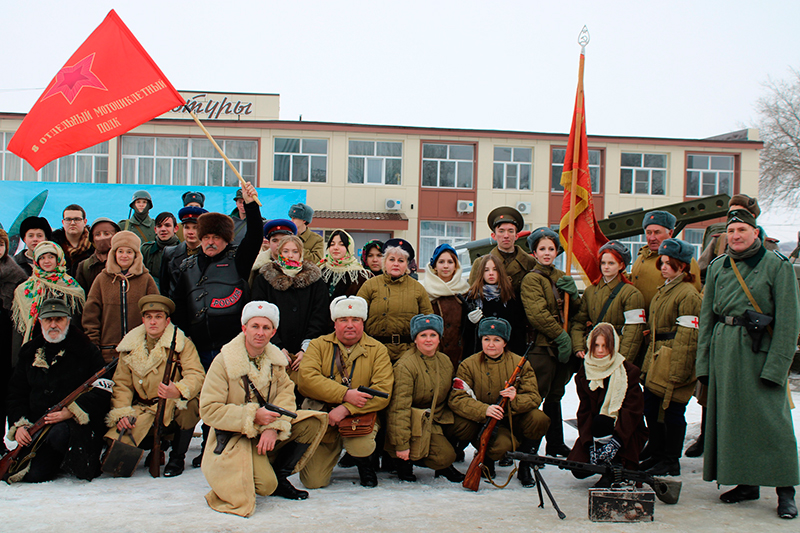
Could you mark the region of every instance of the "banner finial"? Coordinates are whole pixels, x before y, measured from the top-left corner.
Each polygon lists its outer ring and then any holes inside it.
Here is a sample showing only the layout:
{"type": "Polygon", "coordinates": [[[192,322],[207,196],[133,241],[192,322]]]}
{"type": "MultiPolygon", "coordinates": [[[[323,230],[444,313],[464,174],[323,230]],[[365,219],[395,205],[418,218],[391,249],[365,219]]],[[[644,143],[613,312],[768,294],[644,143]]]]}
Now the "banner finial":
{"type": "Polygon", "coordinates": [[[585,50],[585,46],[589,43],[590,39],[590,35],[588,29],[586,25],[584,25],[580,33],[578,38],[578,42],[582,48],[582,54],[585,50]]]}

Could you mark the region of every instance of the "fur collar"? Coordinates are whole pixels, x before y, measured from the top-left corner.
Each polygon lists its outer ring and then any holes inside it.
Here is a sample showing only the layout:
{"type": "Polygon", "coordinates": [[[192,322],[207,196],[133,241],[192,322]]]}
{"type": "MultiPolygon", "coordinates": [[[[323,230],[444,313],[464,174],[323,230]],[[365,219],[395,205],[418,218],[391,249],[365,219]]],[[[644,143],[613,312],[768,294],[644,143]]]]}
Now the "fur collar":
{"type": "Polygon", "coordinates": [[[223,346],[219,355],[223,357],[229,380],[237,380],[246,375],[257,389],[261,391],[268,387],[272,379],[272,365],[286,367],[288,363],[287,358],[279,348],[270,342],[264,352],[252,363],[245,347],[244,333],[240,333],[233,340],[223,346]]]}
{"type": "MultiPolygon", "coordinates": [[[[127,364],[136,375],[143,376],[162,365],[166,361],[169,351],[175,326],[170,322],[152,350],[148,353],[146,349],[146,330],[144,325],[140,325],[126,334],[115,349],[120,353],[121,359],[127,364]]],[[[178,328],[176,339],[176,353],[182,352],[185,345],[186,338],[182,331],[178,328]]]]}
{"type": "Polygon", "coordinates": [[[259,272],[273,288],[279,291],[285,291],[292,288],[301,289],[306,288],[310,286],[321,278],[321,273],[318,267],[308,262],[303,262],[303,267],[301,271],[293,277],[290,277],[284,273],[276,263],[270,262],[262,267],[259,272]]]}

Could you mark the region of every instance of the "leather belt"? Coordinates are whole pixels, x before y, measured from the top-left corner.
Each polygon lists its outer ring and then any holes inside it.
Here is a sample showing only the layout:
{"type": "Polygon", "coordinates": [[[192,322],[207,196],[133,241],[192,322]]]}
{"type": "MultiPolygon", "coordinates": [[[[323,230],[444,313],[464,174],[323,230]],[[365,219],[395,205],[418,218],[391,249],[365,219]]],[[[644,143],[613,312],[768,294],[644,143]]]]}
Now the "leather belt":
{"type": "Polygon", "coordinates": [[[723,316],[719,316],[718,319],[719,322],[729,326],[746,326],[749,322],[745,317],[723,316]]]}
{"type": "Polygon", "coordinates": [[[156,405],[158,403],[159,399],[158,397],[151,399],[144,399],[138,396],[136,393],[133,399],[133,404],[140,404],[150,406],[156,405]]]}
{"type": "Polygon", "coordinates": [[[675,338],[676,334],[676,332],[671,332],[669,333],[657,333],[655,336],[655,341],[660,341],[671,340],[675,338]]]}
{"type": "Polygon", "coordinates": [[[378,336],[372,337],[384,344],[394,344],[394,345],[413,342],[410,335],[405,335],[393,334],[389,336],[378,336]]]}

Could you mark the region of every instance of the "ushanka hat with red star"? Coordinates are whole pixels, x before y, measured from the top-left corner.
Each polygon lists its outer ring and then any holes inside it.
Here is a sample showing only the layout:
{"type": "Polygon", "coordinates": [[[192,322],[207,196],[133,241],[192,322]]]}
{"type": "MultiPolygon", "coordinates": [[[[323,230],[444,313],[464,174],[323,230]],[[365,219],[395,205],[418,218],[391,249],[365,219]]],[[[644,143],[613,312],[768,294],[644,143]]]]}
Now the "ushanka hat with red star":
{"type": "Polygon", "coordinates": [[[339,296],[331,302],[330,307],[331,319],[335,321],[339,318],[348,317],[354,317],[366,320],[368,315],[368,306],[365,299],[357,296],[339,296]]]}
{"type": "Polygon", "coordinates": [[[421,314],[416,314],[410,321],[410,330],[411,338],[415,339],[418,334],[427,330],[433,330],[441,336],[443,333],[444,326],[442,317],[434,314],[427,315],[421,314]]]}
{"type": "Polygon", "coordinates": [[[495,335],[503,338],[507,343],[510,338],[511,326],[509,322],[502,318],[490,317],[486,317],[480,321],[478,329],[479,338],[488,335],[495,335]]]}
{"type": "Polygon", "coordinates": [[[258,317],[263,317],[269,319],[272,323],[274,329],[277,329],[279,325],[280,312],[277,306],[271,303],[264,301],[251,301],[243,308],[241,320],[242,325],[246,325],[251,318],[258,317]]]}

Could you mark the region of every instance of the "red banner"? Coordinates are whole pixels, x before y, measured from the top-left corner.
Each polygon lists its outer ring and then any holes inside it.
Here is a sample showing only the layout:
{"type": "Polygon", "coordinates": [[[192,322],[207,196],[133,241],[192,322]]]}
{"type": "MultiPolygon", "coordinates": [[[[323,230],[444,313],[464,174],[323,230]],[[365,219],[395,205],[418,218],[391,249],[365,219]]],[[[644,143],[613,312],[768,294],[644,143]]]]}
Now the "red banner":
{"type": "Polygon", "coordinates": [[[560,236],[563,248],[569,250],[568,242],[570,221],[574,219],[574,228],[571,246],[572,253],[591,282],[597,280],[601,275],[598,256],[599,248],[608,241],[598,227],[592,200],[592,188],[589,167],[585,117],[585,106],[582,77],[584,57],[582,53],[578,90],[576,96],[573,119],[566,151],[561,181],[564,191],[560,224],[560,236]],[[573,214],[570,214],[571,194],[573,182],[575,186],[575,202],[573,214]],[[575,157],[577,147],[577,161],[575,157]]]}
{"type": "Polygon", "coordinates": [[[53,160],[118,136],[155,117],[185,103],[182,98],[113,9],[100,25],[70,58],[50,83],[34,105],[9,143],[9,150],[26,160],[37,170],[53,160]]]}

